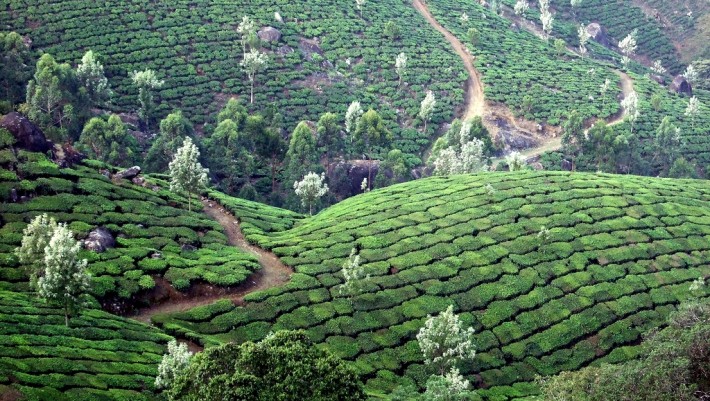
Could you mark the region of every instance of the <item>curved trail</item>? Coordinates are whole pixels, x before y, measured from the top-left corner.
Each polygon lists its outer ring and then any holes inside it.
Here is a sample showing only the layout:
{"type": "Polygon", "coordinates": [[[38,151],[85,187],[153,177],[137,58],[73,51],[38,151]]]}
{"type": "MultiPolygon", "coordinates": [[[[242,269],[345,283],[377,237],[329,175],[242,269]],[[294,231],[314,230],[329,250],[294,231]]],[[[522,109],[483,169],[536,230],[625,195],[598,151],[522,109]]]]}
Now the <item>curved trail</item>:
{"type": "MultiPolygon", "coordinates": [[[[214,201],[203,201],[204,212],[213,218],[223,227],[228,239],[228,244],[255,255],[258,259],[261,269],[253,273],[240,286],[220,288],[205,295],[192,296],[175,291],[171,291],[173,296],[167,301],[142,309],[130,318],[150,324],[152,316],[158,314],[180,312],[199,306],[207,305],[222,299],[229,299],[236,304],[242,304],[246,295],[253,292],[285,284],[289,280],[293,270],[281,262],[279,258],[272,253],[248,243],[241,230],[237,219],[214,201]]],[[[166,281],[165,285],[169,285],[166,281]]]]}
{"type": "MultiPolygon", "coordinates": [[[[483,117],[485,113],[485,102],[482,83],[479,72],[474,67],[472,57],[463,43],[437,21],[422,0],[412,0],[414,7],[426,20],[429,24],[442,34],[451,45],[462,60],[470,77],[467,81],[466,96],[466,109],[462,118],[464,120],[479,116],[483,117]]],[[[525,149],[519,152],[528,160],[533,159],[546,152],[561,149],[561,137],[547,137],[541,139],[540,145],[534,148],[525,149]]],[[[633,81],[626,73],[616,70],[614,72],[620,77],[622,93],[625,98],[633,91],[633,81]]],[[[608,125],[620,124],[624,119],[623,111],[607,120],[608,125]]],[[[543,35],[536,30],[534,25],[524,24],[524,28],[539,36],[543,35]]],[[[512,117],[511,123],[519,129],[517,122],[512,117]]],[[[504,158],[497,158],[492,161],[494,165],[504,158]]],[[[568,49],[576,54],[575,49],[568,49]]]]}
{"type": "Polygon", "coordinates": [[[473,65],[473,58],[463,43],[441,25],[436,20],[422,0],[412,0],[415,8],[427,21],[433,27],[442,34],[451,45],[462,60],[465,68],[469,75],[465,92],[465,112],[463,113],[462,120],[467,120],[484,114],[485,105],[483,89],[483,85],[478,72],[473,65]]]}

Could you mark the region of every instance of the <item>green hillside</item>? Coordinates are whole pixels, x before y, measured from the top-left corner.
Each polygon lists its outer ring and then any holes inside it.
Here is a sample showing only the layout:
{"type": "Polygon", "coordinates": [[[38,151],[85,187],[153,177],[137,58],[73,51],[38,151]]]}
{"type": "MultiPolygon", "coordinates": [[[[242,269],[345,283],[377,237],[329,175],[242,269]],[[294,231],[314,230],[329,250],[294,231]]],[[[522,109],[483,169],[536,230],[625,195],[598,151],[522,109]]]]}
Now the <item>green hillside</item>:
{"type": "Polygon", "coordinates": [[[65,222],[81,239],[98,226],[106,227],[116,238],[116,247],[101,253],[83,251],[82,257],[89,259],[88,269],[92,276],[92,293],[103,300],[126,301],[132,296],[146,293],[156,286],[156,278],[163,278],[177,289],[187,289],[191,283],[205,282],[222,286],[239,284],[253,271],[259,268],[255,257],[233,247],[226,246],[227,240],[220,225],[198,211],[188,212],[186,199],[167,190],[167,183],[152,178],[145,187],[134,184],[127,180],[110,179],[99,172],[107,167],[94,161],[68,168],[60,168],[41,154],[18,151],[7,148],[0,151],[2,170],[0,180],[0,257],[4,262],[0,268],[0,289],[22,291],[28,290],[27,276],[12,253],[21,241],[23,229],[32,218],[45,212],[60,222],[65,222]],[[12,203],[11,196],[13,188],[19,197],[27,197],[27,201],[12,203]]]}
{"type": "Polygon", "coordinates": [[[5,399],[70,401],[123,400],[143,401],[159,399],[155,393],[154,382],[158,364],[171,337],[145,325],[97,310],[88,310],[73,318],[70,327],[65,327],[63,309],[50,306],[28,295],[0,290],[0,395],[5,399]],[[14,398],[20,394],[26,398],[14,398]]]}
{"type": "MultiPolygon", "coordinates": [[[[536,374],[548,375],[602,361],[622,361],[635,355],[641,332],[660,324],[679,301],[686,298],[691,280],[710,275],[710,185],[702,181],[658,179],[577,173],[529,172],[431,178],[394,186],[351,198],[281,232],[251,231],[246,237],[264,247],[270,248],[297,272],[287,286],[248,295],[249,305],[237,308],[224,301],[193,311],[154,319],[170,331],[209,343],[260,339],[273,330],[303,328],[318,343],[354,363],[373,390],[390,391],[396,384],[412,380],[421,386],[427,377],[415,337],[427,314],[438,313],[451,304],[476,330],[477,355],[463,370],[487,399],[508,399],[535,393],[531,382],[536,374]],[[350,300],[339,295],[340,267],[353,246],[358,249],[370,277],[363,292],[350,300]],[[542,226],[550,228],[549,240],[539,238],[542,226]]],[[[230,206],[238,217],[243,209],[238,202],[230,206]]]]}

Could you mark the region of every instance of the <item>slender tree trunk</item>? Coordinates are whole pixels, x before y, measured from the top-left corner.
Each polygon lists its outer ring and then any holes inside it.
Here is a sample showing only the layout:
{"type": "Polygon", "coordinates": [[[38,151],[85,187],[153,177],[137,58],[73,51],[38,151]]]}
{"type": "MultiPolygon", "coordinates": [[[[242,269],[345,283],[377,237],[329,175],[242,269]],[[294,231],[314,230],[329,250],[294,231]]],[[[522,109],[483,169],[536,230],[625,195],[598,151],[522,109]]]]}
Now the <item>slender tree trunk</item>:
{"type": "Polygon", "coordinates": [[[68,305],[65,304],[65,323],[66,327],[69,327],[69,314],[68,305]]]}
{"type": "Polygon", "coordinates": [[[188,192],[188,210],[191,211],[191,196],[192,198],[191,192],[188,192]]]}
{"type": "Polygon", "coordinates": [[[275,158],[272,157],[271,164],[271,187],[273,193],[275,190],[275,158]]]}
{"type": "Polygon", "coordinates": [[[251,82],[251,90],[250,103],[253,104],[254,100],[254,79],[252,79],[251,82]]]}

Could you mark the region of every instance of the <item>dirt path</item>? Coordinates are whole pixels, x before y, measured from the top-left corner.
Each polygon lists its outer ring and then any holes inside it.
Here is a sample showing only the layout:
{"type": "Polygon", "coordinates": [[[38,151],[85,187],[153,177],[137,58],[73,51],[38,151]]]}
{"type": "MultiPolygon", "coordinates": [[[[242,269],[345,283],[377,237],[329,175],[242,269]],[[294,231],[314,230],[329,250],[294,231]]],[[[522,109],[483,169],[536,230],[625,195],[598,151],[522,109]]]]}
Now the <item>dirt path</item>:
{"type": "Polygon", "coordinates": [[[451,45],[462,60],[469,75],[465,92],[465,111],[461,119],[464,121],[484,114],[485,105],[483,89],[483,85],[478,72],[473,65],[473,58],[463,43],[441,25],[438,22],[433,16],[426,5],[420,0],[412,0],[415,8],[426,20],[429,24],[442,34],[451,45]]]}
{"type": "MultiPolygon", "coordinates": [[[[185,311],[195,307],[207,305],[222,299],[229,299],[236,304],[243,304],[245,295],[254,292],[285,284],[289,280],[293,270],[282,263],[278,257],[272,253],[252,245],[246,240],[241,230],[237,219],[214,201],[203,201],[203,211],[217,221],[224,229],[229,245],[234,246],[256,256],[261,267],[258,271],[253,273],[240,285],[232,287],[222,287],[208,286],[209,290],[201,294],[180,293],[171,288],[167,290],[171,295],[167,301],[142,309],[130,318],[147,323],[150,323],[152,317],[157,314],[170,313],[185,311]]],[[[164,279],[162,285],[169,285],[164,279]]]]}

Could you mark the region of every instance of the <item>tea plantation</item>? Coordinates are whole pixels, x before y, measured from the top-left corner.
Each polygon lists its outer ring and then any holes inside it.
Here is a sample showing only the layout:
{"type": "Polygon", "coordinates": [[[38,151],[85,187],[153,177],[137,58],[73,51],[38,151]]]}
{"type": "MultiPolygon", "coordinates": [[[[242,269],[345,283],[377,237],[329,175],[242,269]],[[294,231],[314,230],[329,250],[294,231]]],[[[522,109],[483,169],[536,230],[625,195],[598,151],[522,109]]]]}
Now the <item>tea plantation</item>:
{"type": "Polygon", "coordinates": [[[0,291],[0,392],[4,399],[11,399],[22,394],[26,400],[52,400],[57,401],[94,400],[157,400],[154,383],[157,367],[171,337],[145,325],[94,309],[85,311],[72,319],[70,328],[64,325],[63,309],[50,307],[32,296],[13,292],[0,291]]]}
{"type": "MultiPolygon", "coordinates": [[[[398,185],[354,197],[281,231],[268,223],[252,226],[246,238],[275,252],[296,271],[288,285],[248,295],[246,306],[236,307],[225,301],[179,314],[157,316],[154,320],[168,331],[199,340],[206,344],[260,339],[277,329],[306,329],[313,340],[351,362],[365,375],[369,389],[386,393],[399,384],[409,382],[422,386],[428,375],[415,337],[427,314],[437,314],[450,305],[476,330],[477,356],[462,369],[482,397],[492,400],[512,399],[535,394],[534,377],[580,368],[590,363],[623,361],[636,355],[641,332],[664,323],[664,319],[687,294],[692,280],[710,275],[710,185],[703,181],[660,179],[580,173],[524,172],[429,178],[398,185]],[[350,298],[340,295],[341,266],[353,247],[358,250],[369,277],[362,292],[350,298]],[[549,236],[542,235],[542,227],[549,229],[549,236]]],[[[227,204],[237,216],[254,213],[246,203],[227,204]]],[[[277,209],[262,208],[265,222],[283,213],[277,209]]]]}
{"type": "Polygon", "coordinates": [[[255,257],[226,244],[227,240],[220,225],[198,211],[188,212],[187,199],[167,190],[168,183],[150,178],[148,187],[136,185],[126,180],[111,180],[98,171],[108,168],[93,160],[71,168],[60,168],[41,154],[20,150],[16,155],[10,148],[0,150],[2,167],[0,181],[0,217],[0,257],[3,261],[0,271],[0,289],[22,291],[28,289],[27,276],[12,253],[21,241],[22,231],[28,222],[37,215],[47,213],[58,221],[68,223],[70,229],[81,238],[98,226],[106,227],[116,238],[116,247],[101,253],[83,251],[82,257],[89,260],[88,269],[92,276],[92,292],[94,296],[106,299],[127,299],[136,294],[148,291],[156,285],[154,277],[163,278],[178,289],[185,289],[195,282],[203,282],[223,286],[239,284],[252,272],[260,267],[255,257]],[[29,197],[25,202],[10,203],[13,188],[19,196],[29,197]]]}
{"type": "Polygon", "coordinates": [[[116,93],[113,99],[119,111],[135,111],[137,107],[137,92],[127,75],[134,70],[154,69],[166,83],[160,93],[162,114],[179,107],[196,125],[204,123],[223,106],[231,95],[249,96],[249,81],[240,65],[242,49],[236,28],[243,15],[250,15],[260,27],[273,26],[284,34],[279,42],[262,42],[270,57],[269,67],[259,75],[254,106],[259,109],[271,104],[284,116],[286,130],[291,131],[299,120],[316,120],[324,112],[335,112],[342,116],[351,101],[360,100],[365,108],[372,107],[378,110],[395,134],[395,147],[409,154],[416,154],[430,142],[429,135],[413,130],[412,125],[426,90],[434,90],[439,101],[432,120],[434,128],[453,119],[455,109],[463,103],[463,84],[467,77],[461,61],[441,36],[406,2],[389,0],[367,2],[360,17],[355,1],[331,0],[314,2],[302,0],[276,3],[264,0],[244,2],[212,1],[66,1],[61,2],[4,0],[0,3],[0,24],[30,37],[34,48],[52,54],[61,62],[78,63],[87,48],[102,56],[110,82],[116,93]],[[396,55],[405,52],[409,59],[405,85],[400,86],[394,66],[396,55]],[[400,29],[399,39],[385,35],[385,26],[389,21],[400,29]],[[275,11],[280,14],[284,22],[275,21],[275,11]]]}

